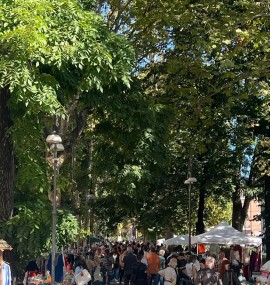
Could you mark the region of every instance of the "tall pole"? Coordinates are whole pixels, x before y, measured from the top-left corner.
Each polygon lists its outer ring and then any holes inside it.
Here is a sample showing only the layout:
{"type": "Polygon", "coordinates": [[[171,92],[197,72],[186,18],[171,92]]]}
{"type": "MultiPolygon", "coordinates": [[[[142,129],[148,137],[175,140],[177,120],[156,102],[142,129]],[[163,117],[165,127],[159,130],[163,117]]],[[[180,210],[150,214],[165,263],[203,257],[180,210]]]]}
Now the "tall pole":
{"type": "Polygon", "coordinates": [[[4,250],[0,249],[0,285],[4,284],[3,283],[2,278],[3,280],[2,276],[2,272],[3,258],[3,251],[4,250]]]}
{"type": "Polygon", "coordinates": [[[57,167],[57,162],[58,164],[57,157],[57,150],[55,149],[53,153],[53,164],[54,170],[53,189],[53,200],[52,219],[52,249],[51,268],[51,284],[54,285],[55,283],[55,266],[56,246],[56,222],[57,218],[56,201],[56,187],[57,167]]]}
{"type": "Polygon", "coordinates": [[[191,192],[192,184],[198,181],[197,180],[195,177],[192,177],[192,158],[189,159],[187,180],[185,180],[184,184],[188,184],[188,250],[191,251],[191,192]]]}
{"type": "Polygon", "coordinates": [[[188,194],[189,203],[188,206],[189,210],[188,208],[189,213],[188,218],[188,250],[191,251],[191,183],[189,183],[188,190],[189,191],[188,194]]]}
{"type": "Polygon", "coordinates": [[[250,235],[252,236],[253,235],[252,222],[253,219],[252,214],[252,200],[249,205],[250,209],[249,215],[250,223],[250,235]]]}
{"type": "Polygon", "coordinates": [[[56,261],[55,263],[56,249],[56,230],[57,212],[56,189],[58,164],[57,153],[59,151],[64,151],[64,147],[62,144],[62,138],[58,135],[57,134],[54,130],[52,134],[47,136],[46,141],[47,144],[50,145],[50,150],[53,154],[53,168],[54,172],[53,181],[53,189],[52,210],[52,243],[51,264],[51,285],[55,285],[55,267],[56,261]]]}
{"type": "MultiPolygon", "coordinates": [[[[189,215],[188,220],[189,218],[188,225],[189,225],[188,227],[189,233],[188,231],[189,237],[189,243],[188,247],[190,252],[191,250],[191,182],[189,182],[189,186],[188,188],[189,194],[188,192],[189,196],[189,215]]],[[[189,158],[188,171],[188,178],[191,178],[192,176],[192,158],[189,158]]]]}

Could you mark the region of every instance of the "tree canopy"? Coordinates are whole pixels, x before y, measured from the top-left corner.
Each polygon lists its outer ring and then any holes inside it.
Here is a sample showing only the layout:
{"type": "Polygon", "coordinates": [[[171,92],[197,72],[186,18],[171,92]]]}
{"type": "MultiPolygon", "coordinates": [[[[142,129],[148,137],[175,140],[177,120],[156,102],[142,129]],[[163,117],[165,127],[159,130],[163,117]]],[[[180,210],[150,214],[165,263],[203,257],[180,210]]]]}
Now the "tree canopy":
{"type": "MultiPolygon", "coordinates": [[[[9,142],[7,152],[15,155],[3,161],[0,169],[12,169],[16,166],[16,182],[13,176],[7,176],[10,183],[3,184],[0,193],[9,203],[0,212],[2,223],[3,231],[8,236],[12,234],[24,239],[39,226],[39,220],[28,225],[25,235],[15,229],[25,218],[43,207],[49,211],[48,195],[51,189],[52,175],[45,139],[54,124],[63,138],[65,150],[60,159],[61,165],[58,181],[58,193],[61,197],[61,209],[70,215],[69,226],[77,231],[93,234],[116,231],[118,222],[132,218],[143,230],[151,229],[158,233],[187,231],[187,190],[184,184],[188,170],[188,159],[193,158],[192,174],[199,182],[192,187],[192,230],[201,233],[214,222],[209,209],[225,212],[218,219],[228,219],[232,200],[233,226],[242,229],[249,201],[255,197],[267,205],[270,201],[268,161],[269,113],[269,5],[267,1],[230,1],[193,1],[179,0],[165,1],[131,0],[117,1],[29,0],[13,1],[1,1],[0,60],[0,98],[4,108],[1,116],[3,133],[9,142]],[[12,198],[15,181],[15,211],[12,218],[12,198]],[[245,193],[245,204],[241,206],[240,193],[245,193]],[[220,204],[227,204],[221,211],[220,204]]],[[[49,228],[32,251],[36,256],[49,237],[49,228]]]]}

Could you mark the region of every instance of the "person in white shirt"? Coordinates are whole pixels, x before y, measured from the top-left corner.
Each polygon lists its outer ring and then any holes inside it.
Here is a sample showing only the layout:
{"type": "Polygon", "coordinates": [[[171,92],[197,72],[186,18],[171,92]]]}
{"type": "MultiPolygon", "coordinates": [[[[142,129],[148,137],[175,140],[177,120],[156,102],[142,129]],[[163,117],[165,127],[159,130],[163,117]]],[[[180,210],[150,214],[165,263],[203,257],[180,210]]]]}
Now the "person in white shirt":
{"type": "Polygon", "coordinates": [[[164,285],[175,285],[177,277],[175,268],[177,267],[177,259],[175,258],[171,258],[168,264],[168,267],[159,271],[158,274],[163,277],[164,277],[164,285]]]}
{"type": "Polygon", "coordinates": [[[195,256],[195,260],[194,264],[197,272],[200,270],[200,263],[197,258],[197,256],[195,256]]]}
{"type": "Polygon", "coordinates": [[[186,272],[188,276],[189,276],[192,281],[195,279],[197,270],[195,264],[196,260],[197,260],[195,255],[190,255],[187,261],[186,268],[186,272]]]}

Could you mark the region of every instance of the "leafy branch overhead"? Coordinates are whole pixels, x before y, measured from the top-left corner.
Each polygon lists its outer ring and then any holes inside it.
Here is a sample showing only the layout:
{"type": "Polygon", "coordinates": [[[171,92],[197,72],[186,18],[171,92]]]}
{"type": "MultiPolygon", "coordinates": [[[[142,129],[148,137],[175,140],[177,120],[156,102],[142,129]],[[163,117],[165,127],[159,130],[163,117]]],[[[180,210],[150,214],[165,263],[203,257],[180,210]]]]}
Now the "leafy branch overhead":
{"type": "MultiPolygon", "coordinates": [[[[269,122],[269,1],[224,1],[144,0],[40,0],[2,1],[0,8],[0,91],[1,121],[5,122],[0,130],[4,140],[10,138],[8,148],[0,158],[0,169],[16,169],[16,192],[10,191],[13,180],[8,171],[4,172],[10,180],[0,187],[0,193],[8,202],[15,192],[15,213],[3,230],[9,236],[9,231],[19,236],[20,241],[27,238],[32,229],[37,239],[34,252],[38,252],[40,238],[35,230],[39,225],[39,220],[34,224],[32,214],[43,210],[37,205],[28,203],[36,200],[49,209],[48,195],[51,189],[52,175],[45,138],[54,124],[63,138],[65,151],[62,155],[57,191],[61,198],[61,210],[69,212],[68,221],[59,220],[58,229],[62,234],[61,241],[66,232],[65,225],[78,227],[80,233],[103,233],[115,230],[118,222],[131,219],[143,230],[150,229],[161,235],[166,231],[185,232],[187,228],[187,189],[183,183],[187,177],[188,158],[193,157],[193,173],[198,182],[192,187],[192,227],[194,232],[202,232],[214,223],[211,208],[219,219],[230,219],[228,213],[233,212],[232,219],[235,227],[241,228],[249,202],[254,197],[267,202],[267,179],[269,172],[268,152],[269,122]],[[31,221],[26,233],[15,230],[16,225],[24,225],[26,215],[31,221]],[[5,153],[14,154],[14,163],[6,167],[5,153]],[[245,192],[246,198],[243,208],[240,202],[240,192],[245,192]],[[227,213],[217,215],[224,203],[227,213]],[[77,224],[72,218],[77,215],[77,224]]],[[[6,221],[12,216],[13,204],[5,212],[6,221]]]]}
{"type": "MultiPolygon", "coordinates": [[[[66,147],[66,153],[67,163],[73,146],[83,133],[84,129],[87,125],[88,116],[98,107],[94,102],[99,100],[100,95],[106,101],[107,93],[104,97],[104,88],[108,89],[118,86],[129,89],[134,59],[134,52],[131,46],[125,38],[109,31],[102,17],[94,13],[83,10],[76,1],[35,1],[25,0],[23,1],[1,1],[0,13],[1,19],[0,31],[1,69],[0,73],[1,103],[9,112],[2,113],[4,121],[10,122],[9,129],[2,129],[1,134],[4,140],[7,134],[11,134],[9,148],[14,150],[16,161],[16,186],[15,205],[17,214],[9,220],[12,225],[20,224],[19,218],[23,224],[24,213],[28,211],[29,204],[25,210],[17,206],[37,196],[46,204],[50,204],[47,197],[51,187],[52,172],[46,159],[48,149],[45,145],[45,138],[57,118],[66,147]],[[73,131],[75,136],[69,137],[73,131]],[[8,103],[6,98],[10,98],[8,103]]],[[[8,199],[9,207],[4,207],[1,213],[6,210],[1,220],[11,216],[13,202],[9,197],[14,190],[13,188],[6,189],[6,185],[13,183],[13,178],[9,176],[10,181],[3,184],[0,192],[4,202],[8,199]]],[[[65,179],[59,180],[58,184],[61,190],[70,194],[70,188],[73,184],[67,181],[70,173],[66,173],[65,179]]],[[[6,160],[1,160],[1,169],[9,170],[6,164],[6,160]]],[[[42,210],[34,202],[33,206],[37,212],[42,210]]],[[[12,169],[13,160],[9,160],[8,164],[12,169]]],[[[37,254],[36,246],[30,253],[37,254]]],[[[43,236],[48,238],[49,231],[43,236]]],[[[27,238],[27,232],[21,239],[27,238]]]]}

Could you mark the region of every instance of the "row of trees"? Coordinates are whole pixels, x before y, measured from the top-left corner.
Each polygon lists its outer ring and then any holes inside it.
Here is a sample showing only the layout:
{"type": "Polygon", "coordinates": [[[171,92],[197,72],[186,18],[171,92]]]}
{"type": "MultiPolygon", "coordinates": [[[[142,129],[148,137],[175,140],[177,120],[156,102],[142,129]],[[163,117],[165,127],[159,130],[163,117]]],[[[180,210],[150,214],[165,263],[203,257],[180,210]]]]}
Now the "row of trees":
{"type": "MultiPolygon", "coordinates": [[[[269,20],[269,1],[195,1],[178,0],[162,1],[136,0],[108,1],[42,0],[38,1],[23,0],[19,1],[1,1],[0,60],[1,139],[0,166],[1,171],[0,202],[1,233],[17,250],[22,258],[38,255],[50,248],[50,203],[47,196],[51,190],[52,176],[45,139],[53,124],[64,140],[65,151],[60,159],[61,167],[58,179],[58,195],[61,199],[58,223],[59,244],[65,244],[83,234],[93,234],[97,229],[105,234],[114,230],[119,222],[130,219],[142,229],[150,229],[159,234],[184,233],[187,228],[187,189],[183,182],[186,178],[189,158],[193,158],[193,174],[199,182],[193,187],[192,204],[192,220],[196,232],[200,233],[218,221],[213,220],[214,208],[221,207],[219,219],[228,219],[228,209],[232,201],[233,226],[242,230],[250,200],[256,197],[267,210],[270,202],[270,182],[268,170],[269,120],[269,20]],[[241,192],[245,195],[244,206],[240,200],[241,192]],[[24,246],[30,238],[31,244],[24,246]]],[[[266,242],[270,239],[270,218],[265,210],[266,242]]],[[[267,254],[270,259],[270,247],[267,245],[267,254]]]]}
{"type": "MultiPolygon", "coordinates": [[[[188,158],[193,157],[194,173],[198,180],[197,193],[193,198],[194,211],[197,218],[196,233],[204,233],[206,220],[205,198],[210,196],[215,201],[230,200],[234,203],[232,221],[235,228],[242,230],[250,200],[256,197],[267,210],[269,192],[267,180],[268,174],[268,159],[267,154],[269,133],[268,118],[269,94],[268,74],[269,66],[269,57],[267,44],[269,28],[268,18],[269,6],[268,1],[206,1],[202,2],[186,1],[158,1],[154,3],[147,1],[99,1],[101,11],[107,11],[106,18],[110,30],[125,34],[135,47],[138,77],[142,84],[144,94],[150,104],[164,110],[169,116],[162,120],[166,127],[163,137],[167,139],[165,154],[166,158],[166,168],[162,167],[157,177],[152,179],[144,191],[154,198],[139,206],[138,221],[149,223],[149,215],[153,215],[150,224],[156,228],[161,225],[175,230],[178,223],[185,232],[186,208],[187,195],[183,185],[186,176],[188,158]],[[242,207],[240,199],[242,193],[246,197],[242,207]],[[162,218],[158,217],[159,212],[163,213],[162,218]],[[174,219],[170,218],[174,211],[174,219]]],[[[268,219],[266,215],[266,241],[268,234],[268,219]]]]}

